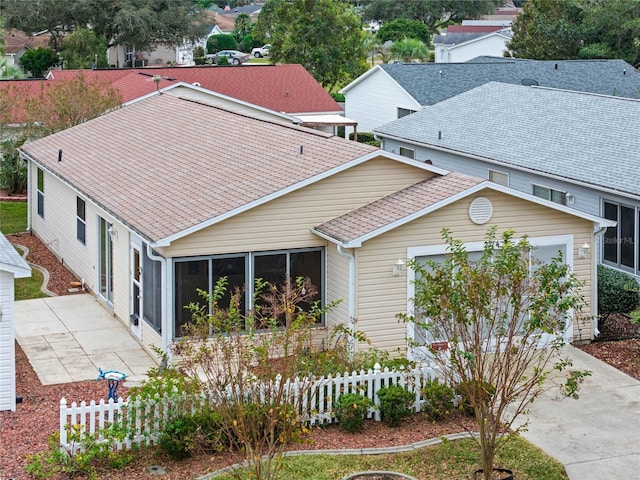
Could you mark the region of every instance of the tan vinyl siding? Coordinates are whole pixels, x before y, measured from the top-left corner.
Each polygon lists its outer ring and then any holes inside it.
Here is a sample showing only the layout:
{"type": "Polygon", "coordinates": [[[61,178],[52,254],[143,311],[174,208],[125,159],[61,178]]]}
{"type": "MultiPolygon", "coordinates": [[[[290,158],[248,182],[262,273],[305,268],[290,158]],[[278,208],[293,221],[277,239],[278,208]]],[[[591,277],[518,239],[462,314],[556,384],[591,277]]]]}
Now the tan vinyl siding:
{"type": "Polygon", "coordinates": [[[358,325],[369,337],[377,348],[394,349],[399,345],[406,345],[407,325],[397,322],[395,314],[407,310],[407,273],[395,278],[392,274],[392,267],[399,257],[406,260],[407,248],[443,244],[440,231],[444,225],[451,229],[454,237],[465,242],[482,241],[489,225],[497,225],[500,231],[513,227],[519,236],[526,234],[531,237],[538,237],[573,234],[574,273],[587,282],[582,291],[588,304],[582,314],[583,320],[574,323],[574,332],[577,340],[578,333],[582,332],[582,338],[591,338],[592,327],[588,317],[592,315],[591,281],[593,270],[591,258],[577,259],[577,247],[586,241],[593,246],[593,223],[497,192],[485,191],[480,196],[486,196],[492,201],[494,210],[492,219],[486,225],[477,225],[470,221],[468,215],[468,206],[475,196],[466,198],[415,221],[365,243],[358,253],[359,297],[358,325]]]}
{"type": "Polygon", "coordinates": [[[336,301],[341,301],[336,307],[327,313],[326,318],[326,325],[329,327],[337,325],[342,323],[346,325],[349,321],[349,303],[348,299],[349,291],[349,259],[339,253],[335,245],[331,244],[327,246],[326,255],[326,265],[327,279],[326,283],[327,293],[327,304],[336,301]]]}
{"type": "Polygon", "coordinates": [[[310,232],[310,228],[323,222],[431,176],[430,172],[381,158],[377,158],[308,186],[176,241],[169,247],[160,250],[163,255],[172,257],[292,248],[310,247],[324,245],[322,240],[310,232]]]}
{"type": "Polygon", "coordinates": [[[141,328],[141,337],[140,342],[147,352],[158,362],[157,354],[150,348],[153,346],[160,347],[162,344],[162,337],[147,323],[142,319],[140,320],[141,328]]]}

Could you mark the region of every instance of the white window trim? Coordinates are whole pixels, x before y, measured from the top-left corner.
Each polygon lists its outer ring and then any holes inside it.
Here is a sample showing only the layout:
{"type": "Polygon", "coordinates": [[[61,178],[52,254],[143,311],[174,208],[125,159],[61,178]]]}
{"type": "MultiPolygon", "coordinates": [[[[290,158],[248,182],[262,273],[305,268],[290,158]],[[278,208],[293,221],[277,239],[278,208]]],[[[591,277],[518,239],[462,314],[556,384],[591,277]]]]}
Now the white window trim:
{"type": "MultiPolygon", "coordinates": [[[[569,270],[573,272],[573,253],[574,237],[571,233],[565,235],[561,235],[537,237],[527,237],[528,241],[533,247],[553,245],[565,245],[566,254],[565,263],[569,266],[569,270]]],[[[439,244],[437,245],[423,246],[407,248],[407,260],[413,260],[417,257],[439,255],[443,255],[449,252],[447,244],[439,244]]],[[[407,312],[412,312],[413,308],[412,299],[415,294],[415,288],[414,283],[415,277],[415,273],[413,269],[407,269],[407,312]]],[[[483,251],[485,242],[481,241],[479,242],[467,242],[463,244],[467,252],[483,251]]],[[[565,340],[569,341],[573,340],[573,323],[571,319],[564,334],[565,340]]],[[[407,325],[407,338],[412,340],[415,336],[415,326],[410,321],[407,325]]],[[[413,357],[412,351],[414,347],[408,344],[407,353],[410,359],[413,357]]],[[[517,242],[522,238],[514,238],[513,241],[517,242]]],[[[568,318],[573,319],[572,311],[568,318]]]]}

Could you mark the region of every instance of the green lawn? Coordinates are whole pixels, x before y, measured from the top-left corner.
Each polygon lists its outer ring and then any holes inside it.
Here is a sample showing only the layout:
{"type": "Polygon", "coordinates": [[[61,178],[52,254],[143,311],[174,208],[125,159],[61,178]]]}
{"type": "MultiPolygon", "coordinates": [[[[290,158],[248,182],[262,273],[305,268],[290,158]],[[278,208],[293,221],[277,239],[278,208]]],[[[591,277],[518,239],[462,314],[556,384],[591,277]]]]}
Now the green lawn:
{"type": "MultiPolygon", "coordinates": [[[[305,455],[285,458],[283,462],[283,471],[282,480],[297,480],[301,478],[308,480],[334,480],[359,471],[370,470],[391,470],[411,475],[421,480],[446,480],[471,478],[471,474],[479,467],[479,452],[473,440],[446,441],[441,444],[405,453],[382,455],[355,456],[351,455],[305,455]]],[[[525,440],[518,437],[509,441],[500,452],[495,464],[514,470],[514,477],[520,480],[564,480],[568,478],[562,465],[525,440]]],[[[222,480],[230,480],[233,476],[226,475],[215,478],[222,480]]]]}
{"type": "Polygon", "coordinates": [[[22,232],[26,231],[27,227],[27,202],[0,202],[0,232],[7,234],[22,232]]]}
{"type": "Polygon", "coordinates": [[[32,268],[32,273],[31,277],[15,279],[15,300],[23,300],[47,297],[47,295],[40,290],[43,282],[43,275],[37,268],[32,268]]]}

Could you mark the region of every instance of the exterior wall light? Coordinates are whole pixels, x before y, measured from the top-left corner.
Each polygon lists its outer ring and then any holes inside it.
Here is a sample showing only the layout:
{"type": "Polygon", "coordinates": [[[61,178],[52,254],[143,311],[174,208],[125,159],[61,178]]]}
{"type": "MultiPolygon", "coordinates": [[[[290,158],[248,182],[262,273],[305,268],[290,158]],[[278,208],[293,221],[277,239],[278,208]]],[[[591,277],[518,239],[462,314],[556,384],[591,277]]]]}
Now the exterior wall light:
{"type": "Polygon", "coordinates": [[[404,269],[405,264],[401,258],[397,258],[399,259],[394,263],[393,268],[393,276],[397,277],[401,275],[404,269]]]}
{"type": "Polygon", "coordinates": [[[578,258],[583,259],[587,258],[589,255],[590,250],[590,246],[586,241],[578,250],[578,258]]]}

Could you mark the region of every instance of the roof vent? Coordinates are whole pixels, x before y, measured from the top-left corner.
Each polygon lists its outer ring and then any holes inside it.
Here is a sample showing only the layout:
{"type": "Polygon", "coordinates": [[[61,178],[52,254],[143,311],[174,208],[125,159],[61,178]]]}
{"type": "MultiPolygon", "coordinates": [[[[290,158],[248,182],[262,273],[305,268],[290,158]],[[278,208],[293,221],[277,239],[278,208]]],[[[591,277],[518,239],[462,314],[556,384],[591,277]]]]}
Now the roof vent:
{"type": "Polygon", "coordinates": [[[193,82],[192,85],[198,87],[199,87],[202,85],[198,82],[193,82]]]}
{"type": "Polygon", "coordinates": [[[539,82],[533,79],[530,79],[526,78],[521,80],[521,84],[525,86],[539,86],[539,82]]]}
{"type": "Polygon", "coordinates": [[[470,203],[468,212],[469,214],[469,218],[476,224],[480,225],[484,224],[490,220],[492,216],[493,212],[493,207],[491,202],[488,198],[484,197],[477,197],[470,203]]]}

